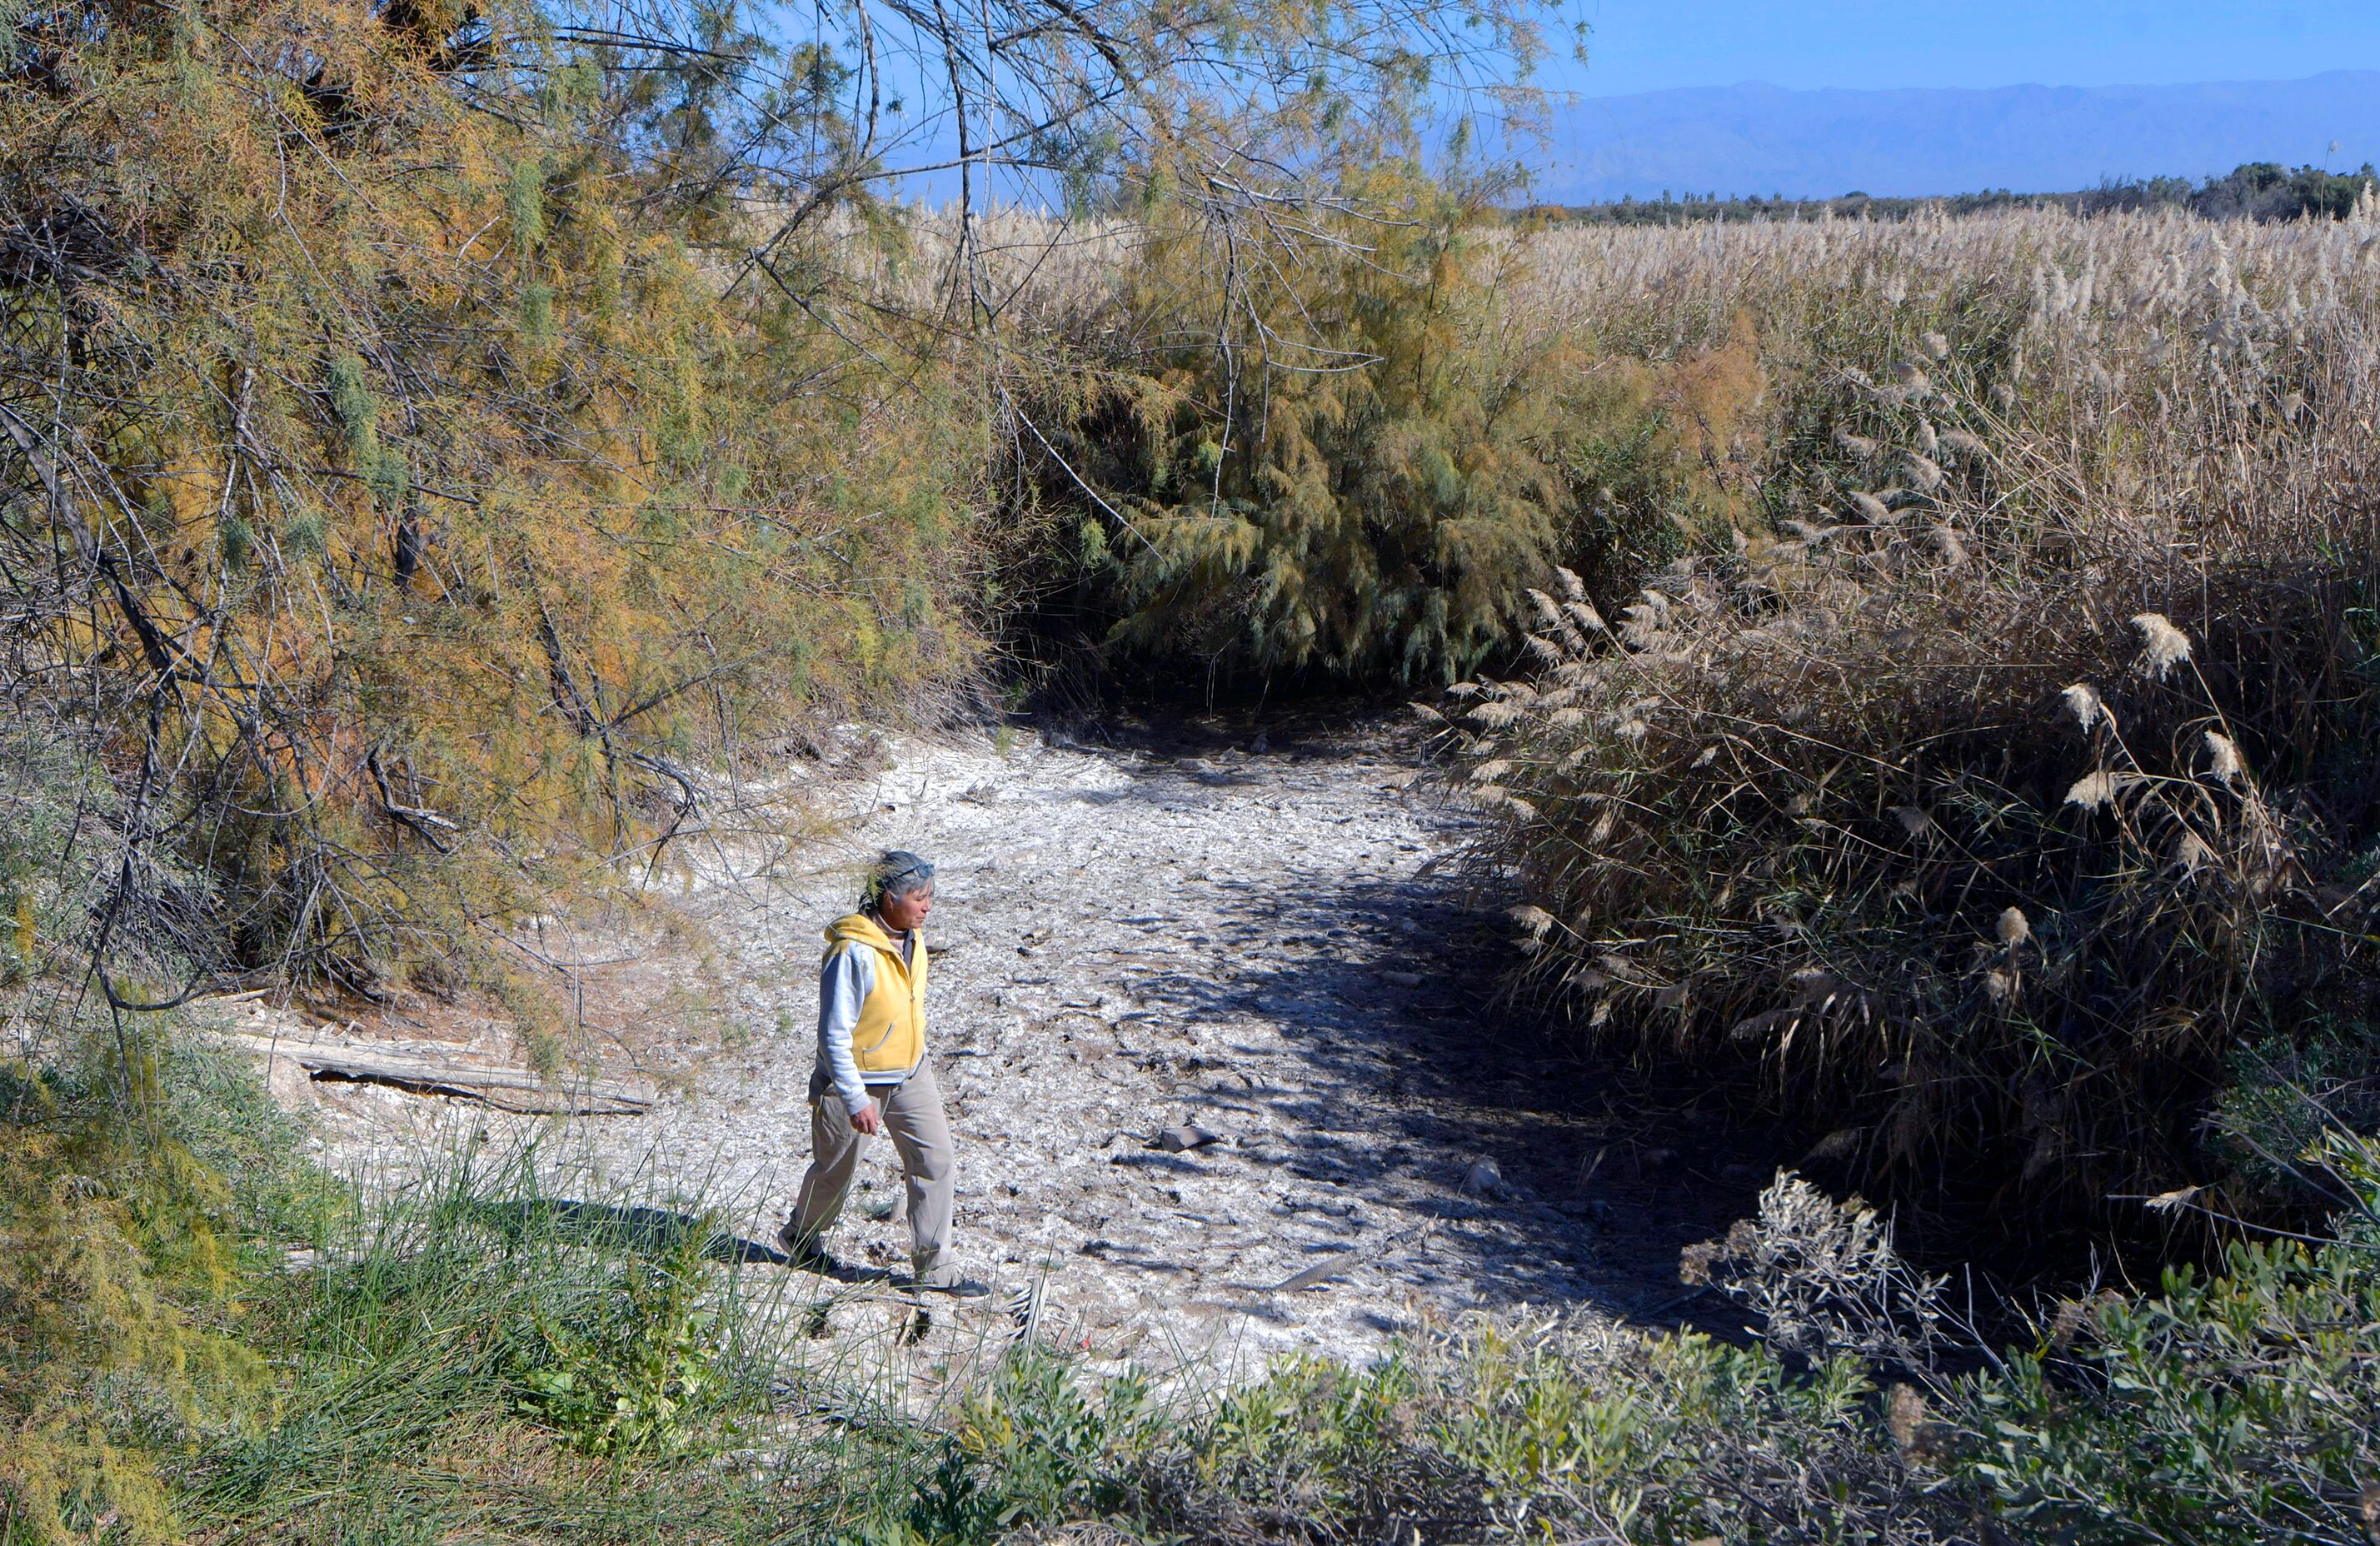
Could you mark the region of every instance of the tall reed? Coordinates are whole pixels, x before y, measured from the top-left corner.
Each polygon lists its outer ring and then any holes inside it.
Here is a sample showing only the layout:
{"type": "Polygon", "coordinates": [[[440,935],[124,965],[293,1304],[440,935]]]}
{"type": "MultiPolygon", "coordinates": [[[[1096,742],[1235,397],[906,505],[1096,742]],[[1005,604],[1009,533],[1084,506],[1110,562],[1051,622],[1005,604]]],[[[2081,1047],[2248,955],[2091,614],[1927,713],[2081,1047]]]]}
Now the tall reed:
{"type": "Polygon", "coordinates": [[[1610,350],[1672,351],[1750,325],[1779,383],[1746,468],[1746,518],[1700,531],[1696,550],[1621,593],[1595,595],[1568,575],[1540,593],[1527,673],[1468,684],[1451,732],[1465,782],[1494,816],[1477,858],[1513,875],[1535,956],[1528,980],[1604,1044],[1762,1086],[1843,1175],[2026,1219],[2100,1217],[2111,1199],[2223,1179],[2196,1130],[2243,1042],[2363,1011],[2366,905],[2380,782],[2362,749],[2375,723],[2369,673],[2380,561],[2380,213],[2369,199],[2354,221],[2279,227],[2029,213],[1978,221],[1564,234],[1544,238],[1535,325],[1582,330],[1610,350]]]}

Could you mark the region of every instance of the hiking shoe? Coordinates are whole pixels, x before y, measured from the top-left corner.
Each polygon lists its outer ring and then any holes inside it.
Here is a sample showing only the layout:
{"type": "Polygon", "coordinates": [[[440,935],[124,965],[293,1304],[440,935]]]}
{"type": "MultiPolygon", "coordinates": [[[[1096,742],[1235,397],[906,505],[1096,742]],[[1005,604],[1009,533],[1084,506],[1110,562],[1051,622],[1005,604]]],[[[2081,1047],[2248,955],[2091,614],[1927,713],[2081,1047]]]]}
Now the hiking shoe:
{"type": "Polygon", "coordinates": [[[847,1270],[830,1253],[818,1244],[816,1238],[801,1239],[792,1235],[790,1224],[777,1233],[777,1240],[786,1259],[786,1264],[791,1270],[808,1272],[829,1277],[842,1277],[847,1270]]]}
{"type": "Polygon", "coordinates": [[[862,1284],[888,1282],[892,1275],[886,1268],[851,1265],[827,1251],[815,1241],[798,1242],[782,1229],[776,1236],[790,1270],[811,1272],[844,1284],[862,1284]]]}
{"type": "Polygon", "coordinates": [[[980,1281],[964,1276],[954,1270],[947,1269],[940,1272],[922,1274],[916,1279],[914,1285],[918,1291],[941,1294],[953,1298],[973,1299],[988,1297],[991,1292],[990,1286],[980,1281]]]}

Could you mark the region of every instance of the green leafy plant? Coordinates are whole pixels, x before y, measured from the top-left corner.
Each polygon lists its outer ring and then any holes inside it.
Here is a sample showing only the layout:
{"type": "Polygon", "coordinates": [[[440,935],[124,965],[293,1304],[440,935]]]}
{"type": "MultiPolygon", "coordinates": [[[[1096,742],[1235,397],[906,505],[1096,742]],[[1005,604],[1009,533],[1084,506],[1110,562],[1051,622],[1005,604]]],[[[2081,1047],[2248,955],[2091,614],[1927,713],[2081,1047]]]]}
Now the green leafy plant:
{"type": "Polygon", "coordinates": [[[522,1408],[590,1454],[676,1453],[688,1447],[720,1404],[726,1382],[720,1369],[724,1331],[720,1310],[706,1303],[701,1231],[688,1231],[683,1242],[659,1261],[632,1257],[587,1301],[558,1312],[540,1307],[532,1313],[538,1341],[518,1372],[522,1408]]]}
{"type": "Polygon", "coordinates": [[[2380,1322],[2380,1149],[2334,1129],[2302,1157],[2352,1200],[2329,1239],[2240,1242],[2226,1252],[2218,1272],[2169,1269],[2157,1296],[2133,1300],[2112,1295],[2060,1307],[2038,1347],[2010,1359],[2001,1378],[1976,1381],[1963,1391],[1972,1439],[1961,1469],[1984,1482],[1999,1516],[2033,1537],[2082,1542],[2184,1541],[2229,1546],[2287,1539],[2350,1543],[2369,1538],[2380,1511],[2380,1372],[2371,1356],[2371,1327],[2380,1322]]]}
{"type": "Polygon", "coordinates": [[[1068,1362],[1028,1346],[1001,1360],[985,1385],[964,1402],[954,1425],[958,1452],[967,1461],[967,1481],[953,1480],[934,1511],[947,1520],[971,1511],[991,1534],[1025,1522],[1104,1516],[1128,1512],[1135,1499],[1138,1472],[1168,1449],[1169,1417],[1145,1378],[1132,1371],[1099,1382],[1085,1380],[1068,1362]],[[962,1495],[972,1500],[968,1509],[953,1513],[953,1501],[962,1495]]]}

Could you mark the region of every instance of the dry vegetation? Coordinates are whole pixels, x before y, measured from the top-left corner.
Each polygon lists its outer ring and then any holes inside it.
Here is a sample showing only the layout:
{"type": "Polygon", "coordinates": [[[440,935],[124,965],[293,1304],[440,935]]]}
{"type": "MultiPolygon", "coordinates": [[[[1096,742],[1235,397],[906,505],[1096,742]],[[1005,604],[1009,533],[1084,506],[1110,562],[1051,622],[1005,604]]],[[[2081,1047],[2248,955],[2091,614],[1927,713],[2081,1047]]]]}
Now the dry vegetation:
{"type": "Polygon", "coordinates": [[[2362,983],[2376,796],[2370,761],[2374,583],[2380,578],[2380,206],[2368,197],[2351,221],[2261,227],[2166,216],[2013,215],[1964,221],[1564,233],[1540,242],[1530,325],[1582,330],[1600,360],[1720,359],[1748,334],[1758,340],[1757,399],[1732,421],[1694,408],[1706,475],[1730,498],[1687,516],[1686,550],[1629,591],[1551,579],[1537,597],[1533,670],[1465,687],[1457,736],[1470,783],[1498,815],[1486,857],[1515,870],[1536,952],[1531,979],[1603,1041],[1727,1079],[1754,1077],[1817,1139],[1815,1162],[1905,1196],[1980,1203],[2040,1228],[2043,1206],[2094,1217],[2111,1199],[2216,1182],[2215,1207],[2254,1203],[2198,1130],[2249,1048],[2288,1065],[2325,1038],[2368,1039],[2362,983]]]}
{"type": "Polygon", "coordinates": [[[2160,213],[1533,233],[1498,226],[1398,159],[1417,91],[1407,45],[1526,58],[1527,8],[1375,3],[855,9],[771,76],[730,7],[302,1],[174,6],[0,4],[0,1541],[991,1540],[1048,1528],[1220,1542],[1428,1540],[2358,1541],[2374,1529],[2375,1206],[2369,976],[2380,792],[2368,754],[2380,529],[2380,201],[2340,221],[2255,227],[2160,213]],[[1168,1397],[1022,1345],[961,1415],[928,1423],[783,1373],[799,1360],[737,1316],[698,1230],[589,1236],[523,1176],[460,1162],[451,1186],[369,1205],[308,1168],[254,1079],[177,1041],[157,1004],[239,974],[520,993],[495,924],[552,895],[648,877],[741,779],[745,751],[825,712],[889,714],[971,672],[1022,603],[1142,661],[1352,683],[1453,681],[1458,775],[1493,815],[1481,871],[1521,896],[1532,992],[1604,1042],[1766,1100],[1810,1131],[1813,1170],[2002,1220],[2182,1218],[2270,1209],[2323,1237],[2228,1251],[2219,1274],[2061,1307],[2006,1354],[1978,1345],[1873,1214],[1781,1178],[1755,1220],[1689,1265],[1762,1316],[1771,1345],[1743,1349],[1573,1324],[1451,1328],[1375,1370],[1295,1365],[1246,1391],[1168,1397]],[[908,214],[882,203],[874,24],[904,26],[910,58],[1004,60],[957,115],[1114,217],[1072,222],[908,214]],[[1276,164],[1321,169],[1330,187],[1256,187],[1255,132],[1276,164]]]}

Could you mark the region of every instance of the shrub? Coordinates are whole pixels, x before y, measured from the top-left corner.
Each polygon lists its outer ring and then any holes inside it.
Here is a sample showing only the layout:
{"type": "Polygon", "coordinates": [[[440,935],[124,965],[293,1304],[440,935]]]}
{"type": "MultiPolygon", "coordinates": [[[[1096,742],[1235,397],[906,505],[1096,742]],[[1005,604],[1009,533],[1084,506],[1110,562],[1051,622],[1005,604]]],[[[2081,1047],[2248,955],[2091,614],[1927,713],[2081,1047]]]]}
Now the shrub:
{"type": "Polygon", "coordinates": [[[107,1536],[141,1546],[181,1539],[169,1469],[255,1417],[265,1404],[267,1360],[236,1332],[241,1278],[238,1250],[251,1210],[198,1156],[203,1151],[272,1182],[259,1190],[284,1197],[288,1127],[265,1109],[237,1130],[209,1103],[157,1101],[159,1064],[167,1056],[184,1072],[212,1062],[200,1053],[170,1053],[148,1034],[133,1042],[129,1060],[142,1085],[128,1106],[121,1082],[121,1051],[88,1026],[61,1060],[41,1069],[20,1062],[0,1073],[0,1519],[8,1545],[50,1546],[107,1536]]]}
{"type": "MultiPolygon", "coordinates": [[[[1754,1218],[1690,1254],[1693,1274],[1760,1309],[1762,1339],[1743,1347],[1575,1318],[1476,1320],[1425,1331],[1370,1369],[1291,1357],[1247,1387],[1177,1405],[1170,1421],[1100,1425],[1101,1382],[1051,1365],[990,1399],[1005,1433],[1062,1429],[1071,1484],[1021,1490],[1002,1525],[1208,1542],[1558,1539],[1597,1542],[2007,1542],[2360,1540],[2368,1533],[2380,1415],[2367,1330],[2380,1311],[2380,1150],[2334,1132],[2313,1157],[2351,1208],[2329,1240],[2238,1247],[2211,1276],[2175,1269],[2156,1294],[2061,1303],[2029,1348],[1997,1354],[1949,1312],[1941,1284],[1912,1272],[1872,1211],[1780,1174],[1754,1218]]],[[[975,1445],[969,1488],[989,1496],[1041,1465],[1004,1445],[975,1445]]]]}
{"type": "Polygon", "coordinates": [[[1517,598],[1560,564],[1664,542],[1710,498],[1701,454],[1713,416],[1722,445],[1761,388],[1748,340],[1656,366],[1587,359],[1565,333],[1516,328],[1511,297],[1530,283],[1531,250],[1496,239],[1460,189],[1391,170],[1360,180],[1354,208],[1397,213],[1341,214],[1318,250],[1223,251],[1155,211],[1075,370],[1050,388],[1066,407],[1065,469],[1028,456],[1047,496],[1081,514],[1082,550],[1070,579],[1121,651],[1260,678],[1289,673],[1356,681],[1448,681],[1510,649],[1523,617],[1517,598]]]}
{"type": "MultiPolygon", "coordinates": [[[[1204,1542],[1560,1539],[1682,1543],[1701,1540],[1928,1542],[1950,1538],[1940,1508],[1912,1480],[1876,1413],[1876,1388],[1857,1357],[1838,1357],[1800,1374],[1768,1352],[1551,1316],[1516,1322],[1472,1321],[1414,1337],[1394,1357],[1366,1370],[1314,1357],[1285,1360],[1250,1386],[1213,1396],[1176,1395],[1169,1421],[1111,1428],[1087,1451],[1101,1462],[1068,1490],[1030,1483],[1043,1462],[977,1450],[969,1495],[1006,1497],[1002,1525],[1049,1528],[1095,1521],[1132,1536],[1204,1542]]],[[[1107,1407],[1100,1381],[1065,1369],[1002,1415],[1028,1431],[1049,1408],[1087,1415],[1107,1407]]]]}
{"type": "Polygon", "coordinates": [[[1132,1370],[1099,1382],[1086,1382],[1067,1360],[1028,1345],[1000,1361],[985,1384],[962,1402],[955,1425],[954,1467],[920,1522],[937,1522],[941,1531],[993,1535],[1023,1523],[1126,1515],[1137,1501],[1142,1468],[1169,1444],[1171,1410],[1156,1400],[1148,1380],[1132,1370]]]}
{"type": "Polygon", "coordinates": [[[2327,1238],[2233,1244],[2216,1273],[2169,1269],[2158,1294],[2134,1300],[2112,1294],[2060,1305],[2036,1345],[1960,1390],[1961,1419],[1968,1431],[1959,1463],[1996,1514],[2027,1538],[2078,1541],[2185,1540],[2220,1546],[2289,1539],[2348,1543],[2371,1536],[2380,1503],[2372,1478],[2380,1460],[2380,1373],[2370,1356],[2369,1331],[2380,1313],[2380,1149],[2334,1129],[2299,1159],[2324,1173],[2334,1197],[2348,1204],[2327,1238]]]}

